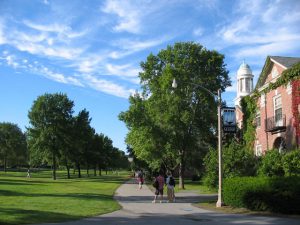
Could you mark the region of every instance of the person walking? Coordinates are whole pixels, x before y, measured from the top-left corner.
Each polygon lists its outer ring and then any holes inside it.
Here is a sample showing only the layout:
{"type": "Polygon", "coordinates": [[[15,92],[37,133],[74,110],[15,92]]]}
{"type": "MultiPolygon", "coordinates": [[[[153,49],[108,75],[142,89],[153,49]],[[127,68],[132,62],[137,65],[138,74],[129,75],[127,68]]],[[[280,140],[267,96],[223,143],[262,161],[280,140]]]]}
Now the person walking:
{"type": "Polygon", "coordinates": [[[138,179],[139,189],[142,189],[142,185],[144,184],[144,177],[143,170],[140,170],[138,174],[138,179]]]}
{"type": "Polygon", "coordinates": [[[27,178],[31,178],[31,176],[30,169],[28,167],[27,174],[27,178]]]}
{"type": "Polygon", "coordinates": [[[154,182],[156,186],[155,188],[156,188],[154,200],[153,199],[152,203],[156,203],[156,201],[159,194],[160,196],[160,203],[164,202],[163,201],[163,193],[165,181],[164,176],[162,170],[159,174],[159,176],[155,178],[155,182],[154,182]]]}
{"type": "Polygon", "coordinates": [[[175,202],[175,181],[174,177],[173,177],[171,172],[168,172],[167,175],[168,175],[166,180],[167,190],[168,202],[175,202]]]}

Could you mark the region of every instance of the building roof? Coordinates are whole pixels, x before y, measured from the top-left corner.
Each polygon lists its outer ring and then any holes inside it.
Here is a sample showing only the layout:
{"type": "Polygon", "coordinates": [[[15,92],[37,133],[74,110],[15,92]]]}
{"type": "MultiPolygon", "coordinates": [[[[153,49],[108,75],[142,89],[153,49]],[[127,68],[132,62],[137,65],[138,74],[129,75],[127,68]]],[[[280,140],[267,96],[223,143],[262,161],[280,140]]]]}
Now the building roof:
{"type": "Polygon", "coordinates": [[[290,68],[295,64],[299,62],[300,62],[300,57],[290,57],[274,56],[270,56],[270,58],[282,65],[286,67],[286,68],[290,68]]]}
{"type": "Polygon", "coordinates": [[[237,72],[238,77],[243,76],[248,76],[246,75],[253,77],[252,72],[252,71],[249,65],[244,62],[240,65],[240,66],[237,72]]]}
{"type": "Polygon", "coordinates": [[[257,89],[264,85],[265,82],[267,78],[268,72],[268,70],[272,67],[270,67],[272,63],[270,62],[274,62],[288,69],[290,68],[297,63],[299,63],[300,62],[300,58],[298,57],[291,57],[273,56],[268,56],[265,62],[264,66],[260,75],[257,82],[255,89],[257,89]]]}

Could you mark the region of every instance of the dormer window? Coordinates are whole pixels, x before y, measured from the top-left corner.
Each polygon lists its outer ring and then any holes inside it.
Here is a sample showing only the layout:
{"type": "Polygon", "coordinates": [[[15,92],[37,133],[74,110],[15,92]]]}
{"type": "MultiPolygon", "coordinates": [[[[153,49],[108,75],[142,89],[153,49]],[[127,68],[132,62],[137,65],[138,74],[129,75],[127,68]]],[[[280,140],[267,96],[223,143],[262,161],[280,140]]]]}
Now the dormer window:
{"type": "Polygon", "coordinates": [[[274,78],[278,76],[279,74],[277,68],[274,66],[271,73],[272,74],[272,78],[274,78]]]}

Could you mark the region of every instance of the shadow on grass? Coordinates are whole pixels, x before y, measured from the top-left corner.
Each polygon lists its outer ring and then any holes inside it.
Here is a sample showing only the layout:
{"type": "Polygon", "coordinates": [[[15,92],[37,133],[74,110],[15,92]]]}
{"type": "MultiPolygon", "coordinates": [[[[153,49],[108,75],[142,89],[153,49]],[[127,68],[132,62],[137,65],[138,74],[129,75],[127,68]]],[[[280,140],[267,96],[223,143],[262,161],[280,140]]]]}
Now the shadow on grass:
{"type": "Polygon", "coordinates": [[[28,210],[13,208],[0,208],[1,215],[0,220],[0,224],[2,225],[7,224],[5,225],[12,224],[10,225],[17,224],[27,224],[32,223],[49,222],[58,222],[76,220],[77,220],[83,217],[59,213],[46,211],[34,210],[28,210]]]}
{"type": "Polygon", "coordinates": [[[40,197],[67,198],[71,198],[87,200],[92,199],[97,199],[101,201],[105,201],[112,200],[114,196],[102,194],[84,193],[79,193],[61,194],[54,194],[44,193],[46,194],[40,193],[31,193],[19,192],[7,190],[0,190],[0,196],[14,196],[33,197],[40,197]]]}

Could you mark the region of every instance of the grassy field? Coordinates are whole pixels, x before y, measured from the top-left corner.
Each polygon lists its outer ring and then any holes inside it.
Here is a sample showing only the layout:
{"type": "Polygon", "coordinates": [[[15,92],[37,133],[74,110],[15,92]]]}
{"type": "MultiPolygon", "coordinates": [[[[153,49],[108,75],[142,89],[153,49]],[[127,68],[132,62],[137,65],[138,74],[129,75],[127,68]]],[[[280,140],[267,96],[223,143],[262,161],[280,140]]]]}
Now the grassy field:
{"type": "Polygon", "coordinates": [[[217,193],[217,189],[212,189],[204,185],[203,185],[201,181],[192,181],[188,179],[186,179],[185,182],[185,190],[181,190],[178,190],[178,180],[176,181],[177,185],[176,184],[175,190],[176,192],[180,191],[184,191],[186,190],[188,191],[192,190],[195,191],[200,194],[215,194],[217,193]]]}
{"type": "Polygon", "coordinates": [[[113,200],[113,195],[118,186],[128,178],[128,174],[124,173],[119,175],[113,174],[92,177],[65,179],[66,175],[66,171],[59,171],[57,180],[53,181],[51,177],[51,171],[33,172],[31,178],[26,178],[27,172],[0,172],[0,224],[21,224],[64,221],[75,220],[114,211],[120,208],[119,204],[113,200]]]}

